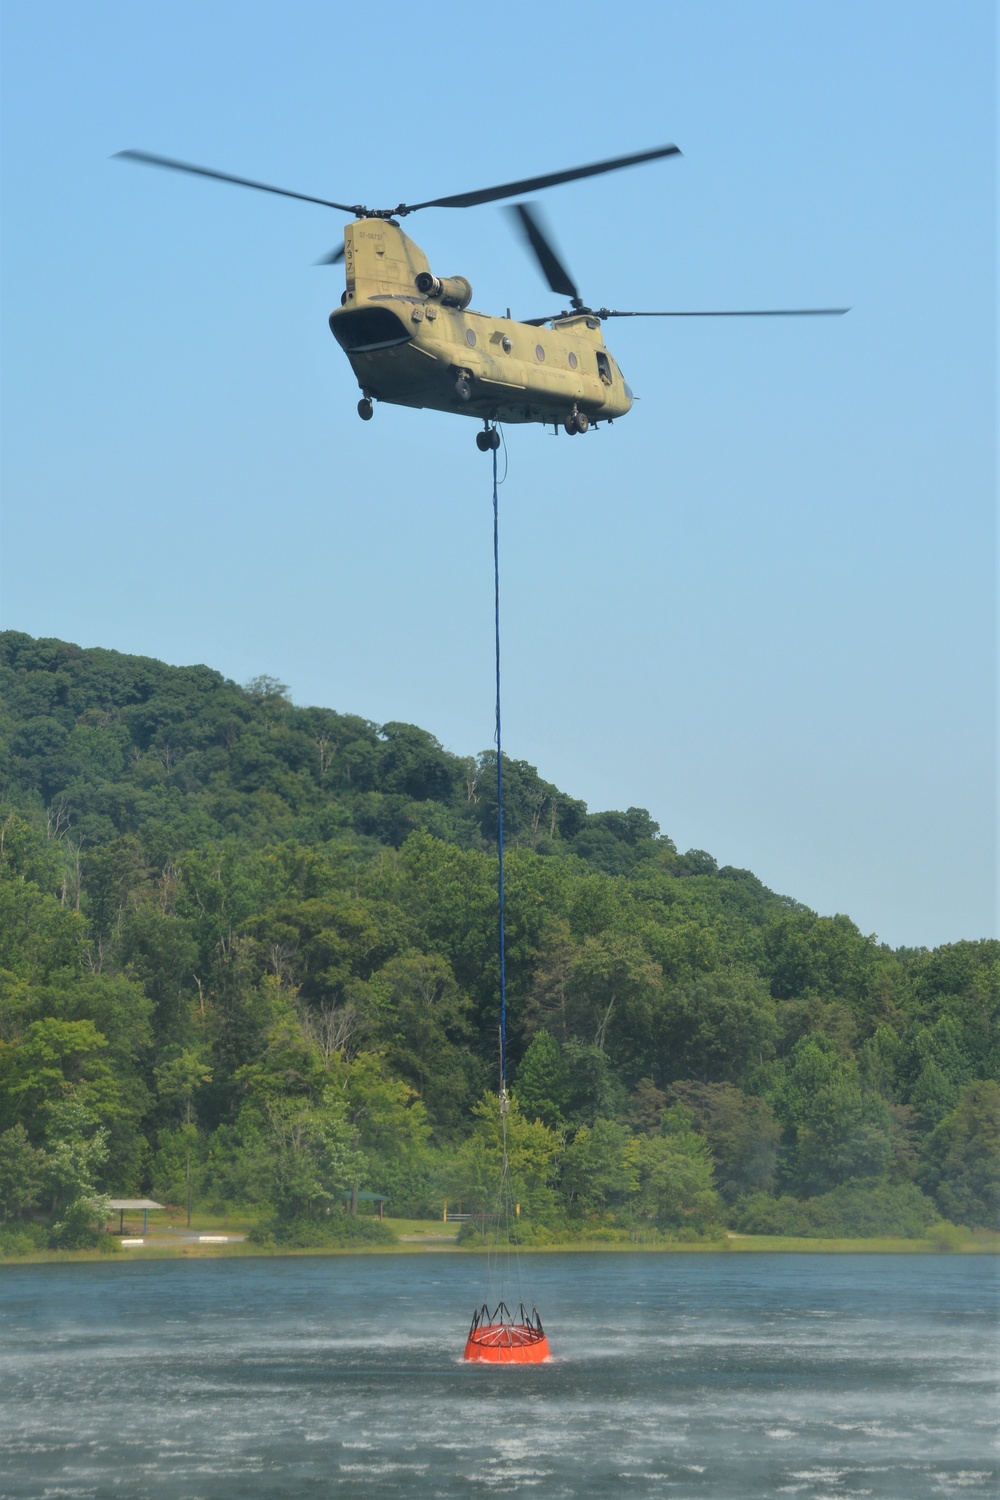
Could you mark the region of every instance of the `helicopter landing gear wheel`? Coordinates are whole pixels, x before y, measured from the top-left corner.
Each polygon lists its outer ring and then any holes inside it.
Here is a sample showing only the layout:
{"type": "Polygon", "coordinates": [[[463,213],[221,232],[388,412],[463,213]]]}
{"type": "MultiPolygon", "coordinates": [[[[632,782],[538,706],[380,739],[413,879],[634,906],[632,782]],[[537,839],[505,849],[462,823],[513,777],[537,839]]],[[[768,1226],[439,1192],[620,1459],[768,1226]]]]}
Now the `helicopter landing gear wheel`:
{"type": "Polygon", "coordinates": [[[571,413],[565,420],[563,425],[567,434],[571,435],[575,435],[577,431],[577,419],[576,415],[571,413]]]}
{"type": "Polygon", "coordinates": [[[574,409],[565,420],[564,425],[565,430],[569,435],[573,435],[577,433],[585,433],[589,428],[589,420],[586,415],[574,409]]]}
{"type": "Polygon", "coordinates": [[[454,398],[460,404],[467,404],[471,398],[472,393],[470,380],[465,374],[461,374],[455,381],[454,390],[454,398]]]}
{"type": "Polygon", "coordinates": [[[373,415],[373,404],[370,398],[366,396],[359,400],[357,407],[358,413],[360,417],[363,421],[368,421],[372,419],[373,415]]]}
{"type": "Polygon", "coordinates": [[[585,414],[577,412],[575,420],[576,424],[576,431],[582,434],[587,432],[589,428],[589,419],[585,414]]]}
{"type": "Polygon", "coordinates": [[[482,431],[476,434],[476,440],[477,446],[482,453],[498,449],[500,445],[500,435],[497,428],[487,427],[482,431]]]}

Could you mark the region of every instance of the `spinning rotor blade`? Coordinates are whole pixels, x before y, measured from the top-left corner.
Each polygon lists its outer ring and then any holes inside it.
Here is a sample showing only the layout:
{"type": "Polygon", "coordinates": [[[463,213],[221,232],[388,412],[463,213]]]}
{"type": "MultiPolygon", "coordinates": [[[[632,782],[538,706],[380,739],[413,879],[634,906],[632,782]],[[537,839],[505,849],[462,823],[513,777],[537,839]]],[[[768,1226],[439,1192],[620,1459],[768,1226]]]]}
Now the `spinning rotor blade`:
{"type": "Polygon", "coordinates": [[[180,161],[136,150],[126,150],[115,154],[119,158],[208,178],[334,208],[352,214],[357,214],[358,205],[347,205],[319,198],[180,161]]]}
{"type": "Polygon", "coordinates": [[[621,311],[601,309],[594,314],[602,319],[628,317],[750,317],[844,315],[850,308],[814,308],[810,309],[737,310],[705,311],[621,311]]]}
{"type": "Polygon", "coordinates": [[[314,265],[331,266],[337,264],[344,259],[345,251],[342,245],[316,261],[314,265]]]}
{"type": "MultiPolygon", "coordinates": [[[[758,317],[844,315],[849,312],[848,308],[790,309],[763,310],[679,311],[620,311],[616,310],[580,308],[580,312],[599,319],[634,317],[758,317]]],[[[539,327],[576,314],[561,313],[543,317],[517,320],[528,326],[539,327]]]]}
{"type": "Polygon", "coordinates": [[[529,193],[571,181],[620,169],[668,156],[681,154],[677,145],[668,144],[645,152],[608,160],[558,172],[467,193],[438,198],[413,205],[401,205],[397,212],[407,213],[428,207],[469,207],[529,193]]]}
{"type": "Polygon", "coordinates": [[[554,293],[570,297],[576,305],[579,301],[578,289],[556,253],[550,241],[542,229],[537,209],[525,203],[519,203],[510,207],[508,212],[518,220],[524,237],[536,256],[550,288],[554,293]]]}

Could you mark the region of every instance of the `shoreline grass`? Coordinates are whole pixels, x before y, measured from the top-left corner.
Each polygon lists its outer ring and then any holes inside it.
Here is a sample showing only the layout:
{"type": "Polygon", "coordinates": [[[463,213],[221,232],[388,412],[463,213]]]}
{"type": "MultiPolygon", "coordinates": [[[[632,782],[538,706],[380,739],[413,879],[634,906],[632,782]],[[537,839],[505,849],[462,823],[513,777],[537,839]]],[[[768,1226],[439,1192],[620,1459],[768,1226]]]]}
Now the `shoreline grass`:
{"type": "MultiPolygon", "coordinates": [[[[945,1245],[932,1239],[876,1238],[817,1238],[745,1235],[695,1241],[619,1242],[576,1240],[520,1249],[522,1255],[635,1253],[668,1254],[899,1254],[1000,1254],[1000,1234],[979,1231],[958,1243],[945,1245]]],[[[481,1246],[461,1246],[433,1236],[438,1226],[429,1221],[421,1221],[416,1233],[426,1232],[426,1242],[409,1240],[389,1245],[363,1245],[297,1248],[257,1245],[247,1241],[224,1244],[154,1241],[110,1254],[97,1250],[41,1250],[0,1260],[0,1268],[18,1265],[99,1263],[116,1266],[136,1260],[163,1260],[239,1258],[281,1258],[313,1256],[364,1256],[449,1254],[482,1255],[488,1252],[481,1246]]]]}

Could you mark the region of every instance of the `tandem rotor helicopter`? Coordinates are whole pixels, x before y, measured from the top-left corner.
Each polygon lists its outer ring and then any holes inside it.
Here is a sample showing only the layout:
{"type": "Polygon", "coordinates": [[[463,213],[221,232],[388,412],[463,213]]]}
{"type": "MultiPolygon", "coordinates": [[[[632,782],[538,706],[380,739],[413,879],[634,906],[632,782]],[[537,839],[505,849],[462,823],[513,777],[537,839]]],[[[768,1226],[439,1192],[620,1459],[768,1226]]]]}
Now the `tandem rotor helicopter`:
{"type": "Polygon", "coordinates": [[[372,419],[375,401],[462,414],[483,421],[476,443],[484,453],[500,445],[496,423],[541,423],[574,435],[626,415],[633,405],[633,393],[603,340],[601,322],[619,317],[714,317],[842,315],[846,308],[697,311],[623,311],[587,306],[529,203],[519,202],[511,208],[552,292],[571,301],[567,311],[519,322],[471,310],[472,286],[464,276],[437,277],[422,250],[401,230],[398,219],[425,208],[466,208],[517,197],[561,184],[681,154],[677,145],[670,145],[497,186],[385,209],[343,204],[137,150],[120,151],[117,157],[330,207],[353,216],[344,231],[344,244],[318,263],[346,265],[346,287],[339,306],[329,316],[330,329],[351,364],[362,392],[357,411],[364,421],[372,419]]]}

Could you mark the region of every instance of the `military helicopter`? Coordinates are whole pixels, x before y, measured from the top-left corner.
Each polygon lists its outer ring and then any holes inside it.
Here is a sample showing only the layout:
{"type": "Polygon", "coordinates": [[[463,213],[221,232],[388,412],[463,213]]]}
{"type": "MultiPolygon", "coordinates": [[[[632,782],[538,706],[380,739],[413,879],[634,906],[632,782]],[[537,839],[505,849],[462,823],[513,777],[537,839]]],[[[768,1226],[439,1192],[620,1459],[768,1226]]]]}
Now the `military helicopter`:
{"type": "Polygon", "coordinates": [[[350,361],[362,392],[357,411],[365,422],[373,416],[375,401],[463,414],[483,422],[476,443],[484,453],[499,446],[498,423],[542,423],[574,435],[626,415],[633,405],[633,393],[603,339],[601,325],[606,319],[626,317],[714,317],[842,315],[846,308],[639,312],[587,307],[532,205],[521,201],[511,208],[552,292],[570,299],[568,310],[522,321],[479,313],[470,307],[474,289],[464,276],[437,277],[423,252],[400,228],[399,219],[426,208],[467,208],[524,195],[561,184],[681,154],[677,145],[670,145],[484,189],[383,209],[338,203],[139,150],[121,151],[117,157],[330,207],[353,216],[344,231],[344,244],[317,263],[346,265],[346,287],[339,306],[329,315],[330,330],[350,361]]]}

